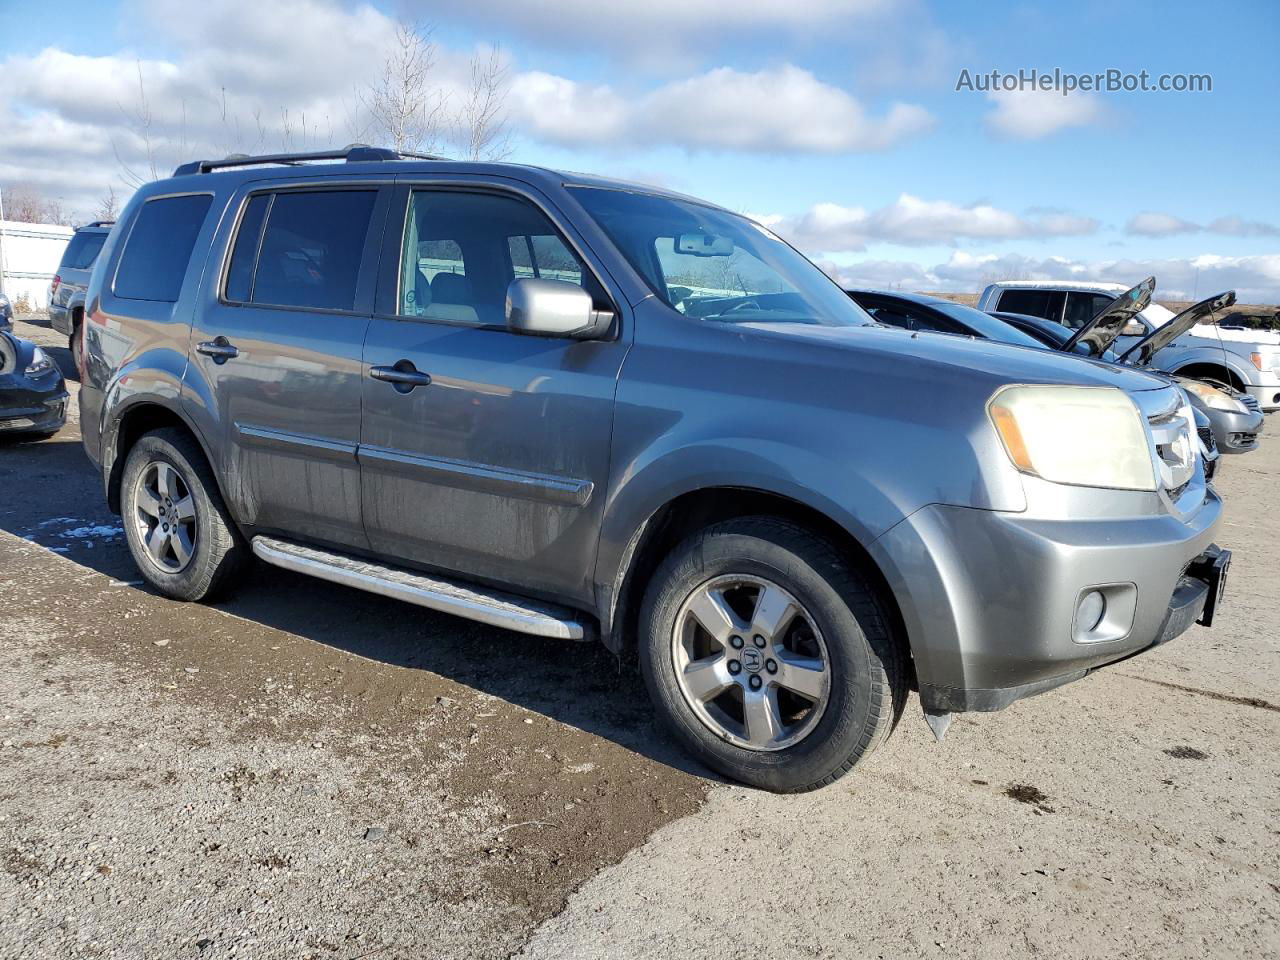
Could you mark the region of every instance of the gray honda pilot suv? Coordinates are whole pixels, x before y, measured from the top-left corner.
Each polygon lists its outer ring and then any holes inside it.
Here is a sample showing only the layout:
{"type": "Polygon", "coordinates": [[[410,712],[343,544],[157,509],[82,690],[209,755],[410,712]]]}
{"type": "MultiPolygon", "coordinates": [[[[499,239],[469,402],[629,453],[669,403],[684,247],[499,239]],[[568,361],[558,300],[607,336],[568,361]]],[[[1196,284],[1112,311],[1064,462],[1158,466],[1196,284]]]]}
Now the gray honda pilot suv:
{"type": "Polygon", "coordinates": [[[806,790],[832,782],[889,736],[914,688],[937,737],[956,711],[991,711],[1167,641],[1213,616],[1229,555],[1212,544],[1221,506],[1196,454],[1192,413],[1178,389],[1140,372],[1040,350],[880,327],[812,264],[761,225],[710,204],[647,186],[524,166],[401,158],[389,151],[357,146],[344,152],[195,162],[138,191],[109,237],[89,284],[81,413],[84,442],[146,582],[168,597],[197,601],[228,585],[252,554],[267,563],[530,635],[601,642],[639,664],[660,718],[695,756],[725,775],[774,790],[806,790]]]}

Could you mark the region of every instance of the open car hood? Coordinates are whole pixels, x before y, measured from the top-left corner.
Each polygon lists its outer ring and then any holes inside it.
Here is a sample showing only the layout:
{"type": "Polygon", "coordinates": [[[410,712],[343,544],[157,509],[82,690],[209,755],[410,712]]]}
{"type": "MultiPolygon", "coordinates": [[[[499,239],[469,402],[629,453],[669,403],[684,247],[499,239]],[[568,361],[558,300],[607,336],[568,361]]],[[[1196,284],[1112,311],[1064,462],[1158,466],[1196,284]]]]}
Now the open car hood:
{"type": "Polygon", "coordinates": [[[1228,290],[1194,304],[1128,348],[1119,358],[1121,362],[1128,362],[1138,366],[1146,366],[1156,352],[1200,322],[1203,318],[1217,311],[1232,306],[1236,301],[1235,290],[1228,290]]]}
{"type": "Polygon", "coordinates": [[[1107,307],[1081,328],[1059,349],[1068,353],[1074,352],[1078,344],[1085,343],[1089,349],[1089,356],[1100,357],[1135,316],[1149,305],[1156,284],[1155,277],[1148,277],[1138,285],[1121,294],[1107,307]]]}

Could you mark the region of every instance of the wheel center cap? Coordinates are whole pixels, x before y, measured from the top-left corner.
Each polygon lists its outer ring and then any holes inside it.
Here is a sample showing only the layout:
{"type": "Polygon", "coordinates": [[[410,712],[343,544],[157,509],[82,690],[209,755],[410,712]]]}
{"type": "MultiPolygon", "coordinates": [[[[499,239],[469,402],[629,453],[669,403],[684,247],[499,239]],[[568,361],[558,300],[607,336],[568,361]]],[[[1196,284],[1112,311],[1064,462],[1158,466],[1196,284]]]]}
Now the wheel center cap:
{"type": "Polygon", "coordinates": [[[748,648],[742,651],[742,662],[745,669],[751,673],[758,673],[762,668],[764,664],[764,657],[760,650],[753,648],[748,648]]]}

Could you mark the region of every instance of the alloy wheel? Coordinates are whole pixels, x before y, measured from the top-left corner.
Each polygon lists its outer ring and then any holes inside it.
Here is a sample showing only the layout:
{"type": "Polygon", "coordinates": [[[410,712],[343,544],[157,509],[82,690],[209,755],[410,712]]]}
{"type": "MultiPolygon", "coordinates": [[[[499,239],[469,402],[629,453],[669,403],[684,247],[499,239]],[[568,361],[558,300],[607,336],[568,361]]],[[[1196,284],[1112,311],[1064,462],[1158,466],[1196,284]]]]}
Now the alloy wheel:
{"type": "Polygon", "coordinates": [[[156,460],[147,464],[138,477],[133,493],[134,517],[139,541],[148,560],[164,573],[175,574],[185,569],[194,554],[197,536],[196,509],[190,485],[176,467],[167,461],[156,460]]]}
{"type": "Polygon", "coordinates": [[[813,731],[827,706],[831,683],[831,663],[824,640],[809,612],[786,589],[764,578],[731,574],[704,582],[688,596],[677,615],[672,637],[672,661],[679,690],[699,720],[720,738],[753,751],[777,751],[796,745],[813,731]]]}

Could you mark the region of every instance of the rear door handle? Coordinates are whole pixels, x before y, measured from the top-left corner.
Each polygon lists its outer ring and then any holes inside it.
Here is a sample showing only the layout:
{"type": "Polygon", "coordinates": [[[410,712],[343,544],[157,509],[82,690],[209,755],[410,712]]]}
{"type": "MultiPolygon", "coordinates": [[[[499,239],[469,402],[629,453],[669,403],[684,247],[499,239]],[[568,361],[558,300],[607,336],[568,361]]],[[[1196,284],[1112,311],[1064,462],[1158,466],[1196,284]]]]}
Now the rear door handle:
{"type": "Polygon", "coordinates": [[[372,378],[393,384],[400,392],[407,392],[419,386],[429,386],[433,380],[429,374],[416,370],[411,362],[402,359],[394,366],[377,366],[371,367],[369,373],[372,378]]]}
{"type": "Polygon", "coordinates": [[[196,348],[198,353],[211,357],[215,363],[221,364],[227,360],[238,356],[238,348],[233,345],[223,336],[218,336],[212,341],[200,342],[196,348]]]}

